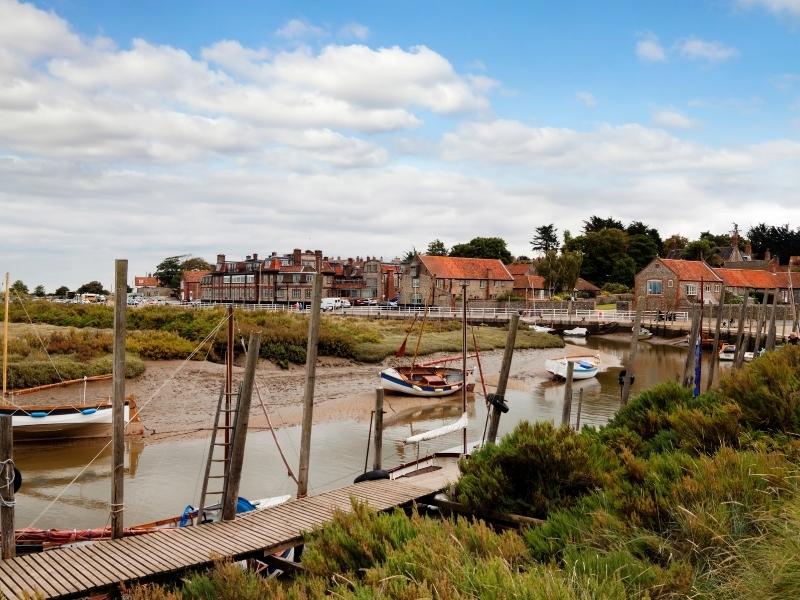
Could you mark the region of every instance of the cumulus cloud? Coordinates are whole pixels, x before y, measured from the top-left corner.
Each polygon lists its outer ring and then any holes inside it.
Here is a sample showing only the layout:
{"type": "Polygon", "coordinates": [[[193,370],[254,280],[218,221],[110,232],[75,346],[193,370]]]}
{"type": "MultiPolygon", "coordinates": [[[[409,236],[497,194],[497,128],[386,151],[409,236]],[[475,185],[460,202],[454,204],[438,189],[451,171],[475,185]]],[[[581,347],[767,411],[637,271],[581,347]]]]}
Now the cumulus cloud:
{"type": "Polygon", "coordinates": [[[652,117],[654,125],[670,129],[692,129],[699,126],[699,122],[687,116],[674,108],[665,108],[654,112],[652,117]]]}
{"type": "Polygon", "coordinates": [[[800,17],[800,0],[736,0],[736,4],[740,7],[745,8],[762,8],[779,16],[786,15],[794,17],[800,17]]]}
{"type": "Polygon", "coordinates": [[[277,36],[290,40],[300,40],[323,37],[327,35],[327,31],[323,28],[309,23],[302,19],[292,19],[276,31],[277,36]]]}
{"type": "Polygon", "coordinates": [[[592,108],[596,107],[597,103],[596,99],[592,93],[584,91],[580,91],[576,93],[576,99],[587,108],[592,108]]]}
{"type": "Polygon", "coordinates": [[[678,41],[676,45],[677,52],[683,57],[692,60],[702,60],[712,63],[717,63],[725,61],[738,56],[738,50],[732,47],[717,41],[708,41],[695,37],[690,37],[685,39],[678,41]]]}
{"type": "Polygon", "coordinates": [[[657,36],[651,32],[647,32],[639,34],[635,49],[637,57],[646,62],[665,62],[667,59],[667,55],[657,36]]]}
{"type": "Polygon", "coordinates": [[[359,23],[351,22],[340,28],[338,33],[339,37],[346,39],[353,39],[363,41],[369,37],[370,33],[369,28],[359,23]]]}

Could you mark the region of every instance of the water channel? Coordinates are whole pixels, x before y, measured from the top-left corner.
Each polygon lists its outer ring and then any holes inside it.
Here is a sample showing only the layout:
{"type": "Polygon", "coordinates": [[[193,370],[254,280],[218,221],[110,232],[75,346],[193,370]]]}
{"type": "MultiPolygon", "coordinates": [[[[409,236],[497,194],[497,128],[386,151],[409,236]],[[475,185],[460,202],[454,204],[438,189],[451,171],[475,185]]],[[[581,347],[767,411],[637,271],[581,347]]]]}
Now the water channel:
{"type": "MultiPolygon", "coordinates": [[[[17,496],[16,527],[69,528],[101,527],[109,523],[110,451],[106,440],[79,443],[15,446],[15,459],[24,476],[24,484],[17,496]],[[67,484],[80,472],[78,480],[67,488],[67,484]],[[99,453],[97,460],[86,466],[99,453]]],[[[164,441],[148,445],[137,439],[126,443],[125,470],[125,524],[131,525],[181,513],[187,504],[197,504],[208,444],[207,438],[164,441]]],[[[349,484],[364,468],[369,422],[343,420],[316,424],[312,436],[310,486],[312,493],[349,484]]],[[[541,366],[541,351],[525,351],[515,354],[507,394],[510,411],[501,418],[500,434],[510,431],[520,420],[550,420],[560,424],[565,384],[550,381],[541,366]]],[[[596,378],[575,383],[574,421],[579,390],[583,390],[581,424],[603,425],[620,406],[618,375],[630,347],[627,341],[590,336],[580,348],[568,343],[567,353],[600,353],[604,369],[596,378]]],[[[461,412],[460,398],[433,401],[429,408],[396,413],[392,409],[392,396],[387,394],[383,455],[385,468],[416,458],[418,447],[404,445],[402,440],[409,435],[444,425],[458,418],[461,412]]],[[[251,432],[248,438],[240,496],[256,498],[294,493],[295,485],[287,474],[268,431],[251,432]]],[[[640,342],[635,368],[634,394],[659,382],[678,380],[682,371],[687,349],[640,342]]],[[[479,382],[469,400],[469,440],[480,439],[484,429],[486,410],[479,382]]],[[[277,435],[290,463],[297,466],[300,432],[298,426],[280,429],[277,435]]],[[[460,444],[460,432],[419,445],[420,455],[460,444]]],[[[484,356],[483,367],[486,374],[499,372],[500,352],[484,356]]],[[[711,360],[706,354],[703,363],[704,380],[711,360]]]]}

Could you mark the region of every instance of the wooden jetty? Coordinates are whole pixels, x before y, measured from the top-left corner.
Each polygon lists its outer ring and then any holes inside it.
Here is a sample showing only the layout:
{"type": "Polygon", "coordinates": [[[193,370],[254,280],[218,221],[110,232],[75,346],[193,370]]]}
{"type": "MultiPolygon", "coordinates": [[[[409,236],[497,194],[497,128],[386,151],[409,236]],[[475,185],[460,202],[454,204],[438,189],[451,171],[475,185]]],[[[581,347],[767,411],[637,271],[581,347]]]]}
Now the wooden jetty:
{"type": "Polygon", "coordinates": [[[441,480],[423,482],[421,477],[417,484],[404,480],[381,480],[364,482],[296,500],[274,507],[240,516],[233,520],[191,527],[164,530],[143,535],[103,541],[20,556],[0,562],[0,595],[10,599],[39,594],[41,598],[80,598],[95,593],[114,592],[121,587],[143,582],[173,580],[184,572],[211,566],[215,559],[241,560],[251,558],[262,558],[300,544],[303,534],[330,521],[335,510],[351,511],[351,497],[379,511],[406,505],[432,495],[442,486],[441,480]]]}

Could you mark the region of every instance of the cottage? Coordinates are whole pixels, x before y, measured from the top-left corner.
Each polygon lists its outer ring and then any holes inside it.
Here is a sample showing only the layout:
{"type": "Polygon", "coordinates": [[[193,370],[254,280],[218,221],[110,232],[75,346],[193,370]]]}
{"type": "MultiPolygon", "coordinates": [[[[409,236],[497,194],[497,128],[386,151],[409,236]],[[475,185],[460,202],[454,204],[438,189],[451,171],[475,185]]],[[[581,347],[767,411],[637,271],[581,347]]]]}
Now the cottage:
{"type": "Polygon", "coordinates": [[[718,268],[713,270],[722,278],[726,291],[743,297],[748,290],[772,290],[779,286],[780,282],[774,273],[764,270],[723,268],[718,268]]]}
{"type": "Polygon", "coordinates": [[[722,280],[705,261],[695,261],[655,258],[635,276],[635,290],[637,299],[643,297],[645,302],[645,310],[659,310],[667,312],[686,308],[700,302],[701,298],[705,304],[718,304],[721,296],[722,280]]]}
{"type": "Polygon", "coordinates": [[[497,259],[490,259],[417,255],[412,259],[400,281],[400,302],[404,304],[420,305],[427,304],[443,307],[454,307],[461,294],[461,284],[465,281],[467,298],[473,300],[492,300],[508,297],[513,291],[514,278],[503,263],[497,259]]]}
{"type": "Polygon", "coordinates": [[[518,298],[522,298],[527,302],[538,300],[545,300],[551,297],[550,291],[546,286],[544,278],[536,273],[535,265],[532,263],[514,263],[506,266],[507,270],[510,272],[514,279],[513,288],[513,295],[518,298]]]}
{"type": "Polygon", "coordinates": [[[207,270],[192,270],[181,273],[180,294],[180,299],[185,302],[199,301],[201,298],[201,290],[200,288],[202,279],[212,271],[207,270]]]}

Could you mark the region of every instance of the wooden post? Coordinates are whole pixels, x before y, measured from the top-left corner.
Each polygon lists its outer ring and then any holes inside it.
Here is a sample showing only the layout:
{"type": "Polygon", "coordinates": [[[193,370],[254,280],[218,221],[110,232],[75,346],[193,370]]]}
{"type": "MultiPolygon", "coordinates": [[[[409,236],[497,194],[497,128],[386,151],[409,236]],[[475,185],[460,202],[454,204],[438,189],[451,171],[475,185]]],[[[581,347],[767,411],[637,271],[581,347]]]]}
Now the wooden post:
{"type": "Polygon", "coordinates": [[[746,313],[749,296],[749,290],[745,288],[745,294],[741,308],[736,340],[736,345],[735,343],[736,350],[734,362],[734,367],[741,367],[745,351],[743,343],[744,339],[744,323],[747,313],[746,313]]]}
{"type": "Polygon", "coordinates": [[[112,376],[113,384],[112,413],[112,479],[111,502],[111,520],[112,538],[121,538],[123,534],[124,498],[123,482],[124,478],[124,431],[125,427],[124,414],[125,390],[125,352],[127,301],[127,278],[128,260],[118,258],[115,262],[115,288],[113,330],[113,359],[112,376]]]}
{"type": "Polygon", "coordinates": [[[10,276],[8,272],[5,273],[4,316],[3,341],[2,389],[2,400],[5,400],[7,389],[7,366],[8,344],[8,326],[10,318],[9,313],[9,299],[10,293],[9,282],[10,276]]]}
{"type": "Polygon", "coordinates": [[[12,416],[0,416],[0,528],[2,559],[14,558],[15,554],[14,520],[13,455],[13,439],[12,416]]]}
{"type": "Polygon", "coordinates": [[[562,413],[562,418],[561,425],[570,425],[570,421],[572,398],[572,390],[574,367],[574,363],[568,360],[567,363],[566,382],[564,391],[564,395],[562,413]]]}
{"type": "Polygon", "coordinates": [[[251,401],[253,393],[256,369],[259,355],[261,336],[260,332],[251,332],[247,348],[246,367],[237,405],[230,456],[228,476],[226,482],[222,513],[222,520],[231,520],[235,517],[248,427],[251,401]]]}
{"type": "Polygon", "coordinates": [[[306,372],[304,394],[304,406],[303,410],[297,496],[301,498],[307,496],[309,469],[311,431],[313,419],[313,411],[316,361],[317,357],[320,322],[320,312],[322,289],[322,274],[318,273],[314,275],[314,283],[312,305],[310,315],[306,357],[306,372]]]}
{"type": "MultiPolygon", "coordinates": [[[[462,296],[462,388],[461,392],[462,400],[462,414],[466,413],[467,407],[467,367],[466,369],[467,360],[467,282],[463,280],[461,284],[462,296]]],[[[467,455],[467,428],[462,429],[462,454],[467,455]]]]}
{"type": "MultiPolygon", "coordinates": [[[[765,348],[768,352],[774,350],[776,339],[776,317],[778,294],[778,289],[773,289],[773,302],[772,302],[769,320],[769,327],[766,339],[765,348]]],[[[757,357],[758,348],[755,351],[757,357]]]]}
{"type": "Polygon", "coordinates": [[[231,432],[232,424],[231,420],[233,395],[233,384],[234,340],[234,311],[232,303],[226,306],[227,324],[226,370],[225,379],[224,418],[224,444],[223,448],[224,452],[225,468],[228,469],[230,464],[231,436],[231,432]]]}
{"type": "Polygon", "coordinates": [[[761,306],[758,313],[754,346],[753,350],[756,354],[761,345],[762,333],[762,328],[766,329],[767,316],[768,290],[764,288],[763,293],[763,298],[761,306]]]}
{"type": "MultiPolygon", "coordinates": [[[[519,315],[515,312],[511,316],[505,349],[502,361],[501,369],[497,387],[494,396],[496,401],[503,403],[513,355],[515,343],[519,322],[519,315]]],[[[490,421],[485,442],[487,444],[495,444],[499,425],[500,416],[502,412],[498,407],[492,404],[490,410],[490,421]]]]}
{"type": "Polygon", "coordinates": [[[382,444],[383,422],[383,413],[384,392],[383,388],[376,388],[375,414],[374,427],[374,441],[373,464],[373,469],[377,470],[381,469],[382,461],[382,444]]]}
{"type": "Polygon", "coordinates": [[[711,364],[708,378],[707,389],[711,388],[715,377],[718,364],[718,356],[720,349],[720,340],[722,316],[724,307],[725,288],[723,285],[720,298],[721,300],[718,306],[718,311],[715,329],[713,352],[711,359],[711,364]]]}
{"type": "Polygon", "coordinates": [[[632,380],[634,376],[634,363],[638,349],[638,341],[641,325],[641,321],[644,302],[644,297],[639,297],[637,301],[637,305],[633,328],[629,355],[626,370],[626,374],[623,385],[621,401],[624,407],[628,402],[632,380]]]}
{"type": "Polygon", "coordinates": [[[579,388],[579,395],[577,412],[576,425],[575,427],[576,431],[580,431],[580,425],[584,392],[583,388],[579,388]]]}
{"type": "Polygon", "coordinates": [[[683,387],[688,387],[692,386],[694,378],[695,362],[695,346],[699,332],[700,320],[700,312],[696,306],[693,310],[692,319],[691,331],[689,335],[689,346],[684,368],[682,383],[683,387]]]}

